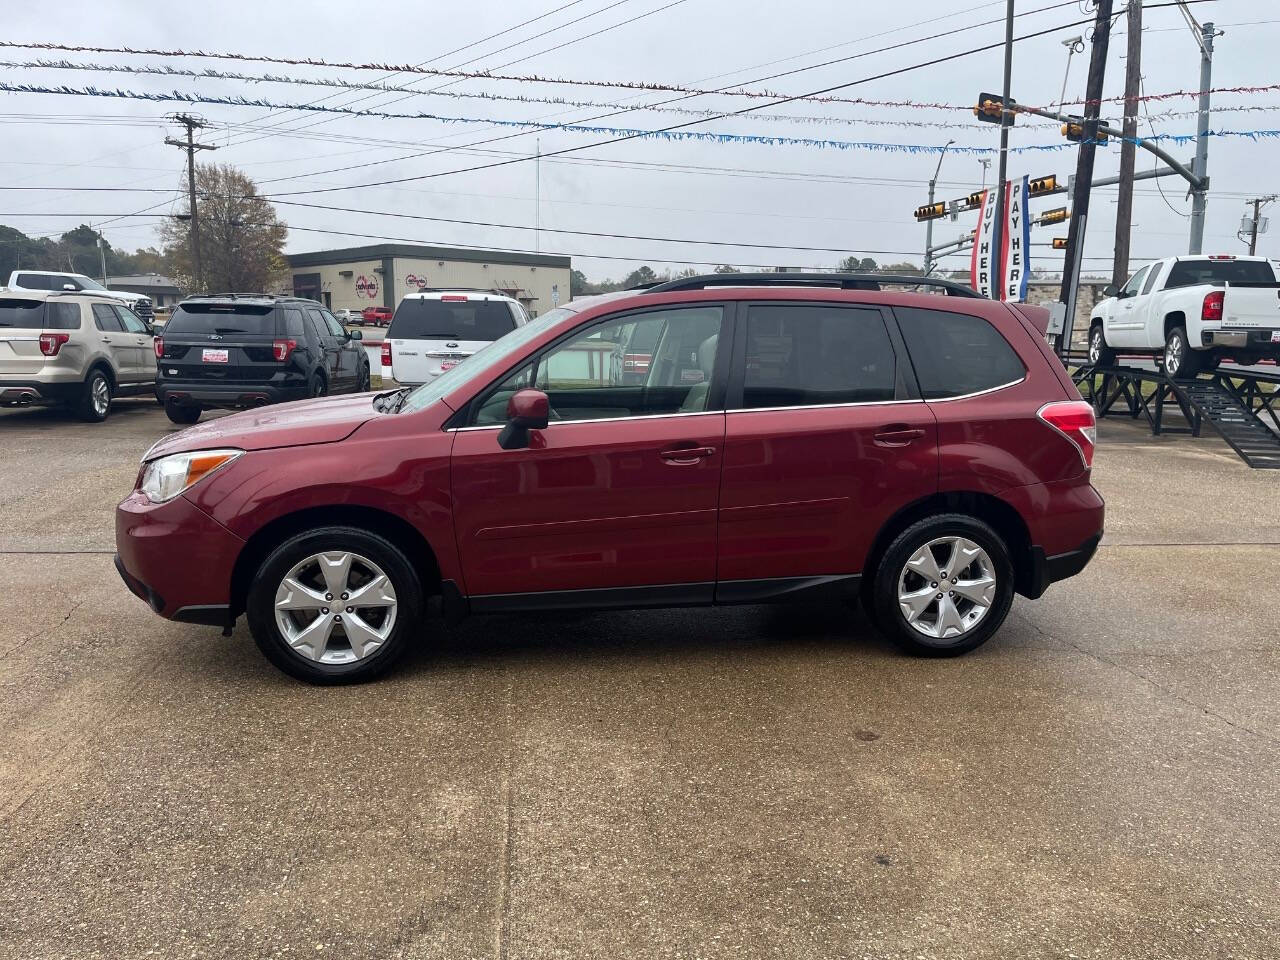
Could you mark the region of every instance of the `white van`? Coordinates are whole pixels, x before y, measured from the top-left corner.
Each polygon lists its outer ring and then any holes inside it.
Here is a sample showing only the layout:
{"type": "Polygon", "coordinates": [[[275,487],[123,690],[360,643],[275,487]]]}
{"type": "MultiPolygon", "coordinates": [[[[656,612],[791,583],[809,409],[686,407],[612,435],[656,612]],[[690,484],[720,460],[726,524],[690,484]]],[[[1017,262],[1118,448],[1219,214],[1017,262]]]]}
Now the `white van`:
{"type": "Polygon", "coordinates": [[[383,367],[390,366],[393,379],[401,385],[414,386],[430,381],[487,345],[528,322],[529,318],[519,301],[496,292],[458,289],[425,291],[407,295],[397,307],[386,333],[382,353],[383,367]]]}

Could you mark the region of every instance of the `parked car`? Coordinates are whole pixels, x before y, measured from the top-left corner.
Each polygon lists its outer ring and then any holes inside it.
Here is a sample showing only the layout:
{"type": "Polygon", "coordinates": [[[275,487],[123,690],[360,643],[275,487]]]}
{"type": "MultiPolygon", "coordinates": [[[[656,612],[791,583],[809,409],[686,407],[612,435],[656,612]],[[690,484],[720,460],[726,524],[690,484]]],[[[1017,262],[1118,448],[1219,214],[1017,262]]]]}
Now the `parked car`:
{"type": "Polygon", "coordinates": [[[90,291],[123,303],[140,318],[149,324],[154,318],[153,301],[143,294],[111,290],[89,277],[81,274],[46,271],[16,270],[10,273],[8,288],[13,290],[32,291],[58,291],[71,292],[90,291]]]}
{"type": "Polygon", "coordinates": [[[365,322],[362,311],[347,309],[340,309],[333,312],[335,316],[343,325],[356,325],[363,326],[365,322]]]}
{"type": "Polygon", "coordinates": [[[315,301],[273,295],[239,294],[188,298],[177,305],[162,335],[154,340],[159,365],[155,391],[171,421],[181,424],[196,423],[204,409],[253,407],[285,401],[343,393],[359,393],[370,389],[370,365],[359,331],[347,332],[332,314],[315,301]]]}
{"type": "Polygon", "coordinates": [[[1106,287],[1107,298],[1095,306],[1089,327],[1089,362],[1107,367],[1114,364],[1117,350],[1129,353],[1149,353],[1162,358],[1167,375],[1177,378],[1193,378],[1203,369],[1213,369],[1225,356],[1245,365],[1257,363],[1263,356],[1280,360],[1280,286],[1272,264],[1264,257],[1209,256],[1170,257],[1139,268],[1122,288],[1106,287]]]}
{"type": "Polygon", "coordinates": [[[391,368],[393,378],[402,385],[416,385],[428,382],[455,366],[477,351],[528,322],[528,317],[519,301],[501,294],[485,291],[435,290],[406,295],[397,308],[383,342],[381,354],[382,366],[391,368]]]}
{"type": "Polygon", "coordinates": [[[148,395],[155,389],[156,364],[149,327],[123,303],[93,291],[75,292],[2,289],[0,293],[0,405],[17,406],[41,403],[64,403],[87,421],[102,421],[108,416],[115,396],[148,395]]]}
{"type": "Polygon", "coordinates": [[[164,618],[228,627],[245,614],[259,648],[282,671],[316,684],[361,680],[385,670],[422,638],[427,598],[439,594],[447,618],[487,612],[753,603],[818,596],[862,599],[879,629],[912,654],[953,655],[975,649],[997,631],[1017,593],[1033,598],[1088,564],[1102,535],[1104,506],[1090,482],[1095,416],[1029,319],[1010,305],[978,298],[839,288],[863,282],[836,274],[766,274],[679,280],[586,307],[554,308],[422,386],[367,396],[324,399],[234,415],[160,440],[145,455],[137,486],[117,508],[117,567],[130,588],[164,618]],[[654,346],[644,383],[627,383],[622,361],[641,334],[654,346]]]}
{"type": "Polygon", "coordinates": [[[371,306],[363,309],[362,313],[362,317],[365,323],[371,324],[377,326],[387,326],[391,321],[393,316],[393,312],[390,308],[383,306],[371,306]]]}

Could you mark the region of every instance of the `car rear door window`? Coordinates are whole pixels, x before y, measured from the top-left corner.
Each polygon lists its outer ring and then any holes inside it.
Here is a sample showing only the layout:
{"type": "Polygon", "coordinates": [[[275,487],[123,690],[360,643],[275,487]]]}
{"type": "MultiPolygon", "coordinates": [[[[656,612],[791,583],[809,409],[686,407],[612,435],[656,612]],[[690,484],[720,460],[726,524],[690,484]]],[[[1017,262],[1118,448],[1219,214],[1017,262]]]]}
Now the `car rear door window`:
{"type": "Polygon", "coordinates": [[[324,324],[328,329],[331,335],[340,339],[345,338],[346,332],[340,323],[330,314],[326,311],[321,310],[320,315],[324,324]]]}
{"type": "Polygon", "coordinates": [[[333,333],[328,328],[323,317],[318,309],[308,309],[306,312],[307,321],[311,328],[314,335],[322,342],[326,339],[332,337],[333,333]]]}
{"type": "Polygon", "coordinates": [[[393,317],[388,335],[397,339],[439,339],[459,341],[493,341],[514,330],[517,324],[504,301],[462,299],[447,300],[411,297],[402,300],[393,317]]]}
{"type": "Polygon", "coordinates": [[[745,365],[742,406],[749,409],[892,401],[896,393],[896,356],[880,310],[842,305],[752,305],[747,311],[745,365]]]}
{"type": "Polygon", "coordinates": [[[95,324],[98,330],[106,332],[124,332],[124,326],[119,317],[111,305],[99,303],[94,303],[92,308],[95,324]]]}
{"type": "Polygon", "coordinates": [[[1025,367],[1013,349],[990,323],[978,316],[917,308],[894,307],[894,312],[905,340],[924,399],[940,399],[976,393],[1017,382],[1026,375],[1025,367]]]}
{"type": "Polygon", "coordinates": [[[130,310],[126,307],[120,306],[115,306],[114,308],[118,315],[123,328],[129,333],[145,334],[148,332],[145,323],[130,310]]]}

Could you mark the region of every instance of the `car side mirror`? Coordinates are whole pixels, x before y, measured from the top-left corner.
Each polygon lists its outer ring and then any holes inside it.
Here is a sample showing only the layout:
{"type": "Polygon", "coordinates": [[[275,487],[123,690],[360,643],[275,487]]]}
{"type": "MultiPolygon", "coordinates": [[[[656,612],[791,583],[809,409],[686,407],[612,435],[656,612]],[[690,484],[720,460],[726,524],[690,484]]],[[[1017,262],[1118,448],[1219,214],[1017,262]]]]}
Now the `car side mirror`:
{"type": "Polygon", "coordinates": [[[499,434],[498,443],[501,448],[507,450],[525,448],[529,446],[529,430],[547,429],[549,417],[549,401],[547,395],[541,391],[532,389],[524,389],[516,392],[508,401],[507,410],[508,421],[499,434]]]}
{"type": "Polygon", "coordinates": [[[1107,297],[1117,297],[1120,295],[1120,291],[1115,284],[1106,284],[1102,290],[1102,294],[1107,297]]]}
{"type": "Polygon", "coordinates": [[[75,292],[77,289],[76,285],[71,283],[64,283],[62,286],[62,290],[65,291],[75,292]]]}
{"type": "Polygon", "coordinates": [[[363,338],[362,332],[358,330],[354,331],[347,331],[347,335],[348,339],[352,340],[361,341],[363,338]]]}

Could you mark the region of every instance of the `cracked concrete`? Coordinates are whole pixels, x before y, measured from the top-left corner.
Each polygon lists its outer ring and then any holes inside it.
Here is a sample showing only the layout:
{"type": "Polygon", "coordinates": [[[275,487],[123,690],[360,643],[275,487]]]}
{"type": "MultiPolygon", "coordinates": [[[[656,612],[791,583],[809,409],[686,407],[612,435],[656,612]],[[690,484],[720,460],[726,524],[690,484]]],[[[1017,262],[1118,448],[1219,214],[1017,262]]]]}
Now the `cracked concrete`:
{"type": "Polygon", "coordinates": [[[941,662],[901,658],[844,607],[761,607],[478,619],[433,634],[401,672],[373,686],[322,691],[292,683],[265,664],[242,626],[232,635],[158,620],[120,584],[109,559],[112,505],[132,481],[138,456],[168,425],[158,409],[142,407],[94,428],[42,411],[0,412],[0,551],[0,570],[7,586],[0,621],[0,958],[359,956],[412,958],[707,957],[1279,957],[1280,767],[1280,591],[1264,589],[1280,562],[1274,475],[1250,471],[1215,440],[1152,439],[1130,423],[1103,422],[1096,480],[1109,505],[1108,536],[1094,564],[1035,603],[1019,600],[999,637],[969,657],[941,662]]]}

